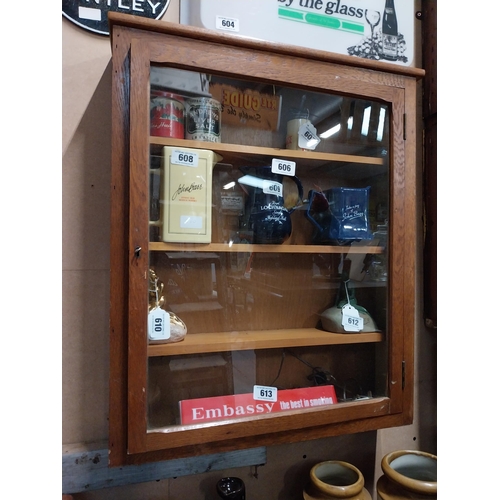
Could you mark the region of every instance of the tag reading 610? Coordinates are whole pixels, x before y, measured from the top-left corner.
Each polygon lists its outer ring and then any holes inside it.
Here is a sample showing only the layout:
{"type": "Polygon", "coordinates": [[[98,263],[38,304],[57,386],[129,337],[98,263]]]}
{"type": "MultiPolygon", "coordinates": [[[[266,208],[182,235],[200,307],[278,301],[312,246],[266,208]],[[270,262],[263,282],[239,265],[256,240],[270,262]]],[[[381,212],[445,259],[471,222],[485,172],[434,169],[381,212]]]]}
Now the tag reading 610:
{"type": "Polygon", "coordinates": [[[156,307],[150,311],[148,315],[148,336],[149,340],[165,340],[170,338],[170,317],[169,313],[158,307],[156,307]]]}

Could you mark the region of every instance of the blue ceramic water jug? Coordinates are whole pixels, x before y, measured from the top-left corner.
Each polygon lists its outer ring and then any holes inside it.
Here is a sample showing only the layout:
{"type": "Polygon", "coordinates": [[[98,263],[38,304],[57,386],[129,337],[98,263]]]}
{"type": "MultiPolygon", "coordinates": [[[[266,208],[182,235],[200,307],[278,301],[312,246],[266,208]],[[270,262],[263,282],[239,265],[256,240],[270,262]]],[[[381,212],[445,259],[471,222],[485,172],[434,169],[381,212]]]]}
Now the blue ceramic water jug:
{"type": "Polygon", "coordinates": [[[364,239],[372,239],[372,234],[369,227],[368,212],[370,187],[362,188],[350,188],[340,187],[321,191],[310,190],[308,197],[308,206],[304,216],[313,224],[315,230],[312,239],[314,244],[339,245],[346,245],[364,239]]]}
{"type": "Polygon", "coordinates": [[[272,172],[271,165],[262,167],[241,167],[241,171],[245,174],[237,180],[247,194],[245,214],[247,229],[253,233],[253,243],[262,244],[281,244],[290,237],[292,230],[292,223],[290,215],[302,201],[303,189],[301,182],[296,176],[286,176],[296,184],[298,194],[295,204],[289,208],[285,208],[283,189],[284,175],[272,172]]]}

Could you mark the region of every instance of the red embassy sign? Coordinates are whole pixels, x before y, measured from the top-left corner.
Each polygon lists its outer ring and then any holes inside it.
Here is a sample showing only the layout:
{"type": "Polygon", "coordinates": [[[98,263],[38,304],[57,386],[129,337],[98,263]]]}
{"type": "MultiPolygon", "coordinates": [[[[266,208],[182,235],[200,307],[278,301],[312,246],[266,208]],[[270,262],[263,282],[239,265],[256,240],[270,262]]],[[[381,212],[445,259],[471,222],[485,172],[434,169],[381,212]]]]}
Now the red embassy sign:
{"type": "Polygon", "coordinates": [[[180,407],[181,425],[196,424],[222,420],[255,416],[288,411],[296,409],[304,409],[336,404],[337,400],[333,386],[326,385],[307,388],[291,389],[278,391],[277,402],[255,400],[252,393],[186,400],[179,402],[180,407]]]}

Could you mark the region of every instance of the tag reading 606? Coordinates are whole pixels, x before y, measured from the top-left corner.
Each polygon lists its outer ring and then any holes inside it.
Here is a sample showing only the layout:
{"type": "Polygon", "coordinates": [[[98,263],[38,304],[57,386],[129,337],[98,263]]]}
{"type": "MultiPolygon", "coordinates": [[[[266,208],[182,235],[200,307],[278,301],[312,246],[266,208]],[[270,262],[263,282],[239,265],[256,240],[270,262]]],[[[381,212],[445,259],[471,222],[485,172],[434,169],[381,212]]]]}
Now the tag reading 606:
{"type": "Polygon", "coordinates": [[[296,163],[292,161],[285,160],[279,159],[272,159],[271,172],[284,175],[295,176],[295,171],[296,163]]]}

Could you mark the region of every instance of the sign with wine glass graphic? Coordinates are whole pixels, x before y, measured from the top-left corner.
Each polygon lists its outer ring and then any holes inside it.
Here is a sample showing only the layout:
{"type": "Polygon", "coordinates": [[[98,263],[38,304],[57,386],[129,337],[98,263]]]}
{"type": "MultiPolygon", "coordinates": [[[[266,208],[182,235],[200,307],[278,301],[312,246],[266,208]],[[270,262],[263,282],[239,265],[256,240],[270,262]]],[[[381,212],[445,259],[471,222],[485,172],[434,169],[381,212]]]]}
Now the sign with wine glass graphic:
{"type": "Polygon", "coordinates": [[[362,39],[360,43],[348,48],[349,55],[371,59],[380,60],[385,60],[393,63],[398,61],[407,62],[409,58],[405,55],[406,49],[406,43],[404,35],[398,31],[398,21],[395,6],[395,0],[385,0],[385,5],[383,11],[377,10],[371,8],[365,9],[364,16],[370,27],[370,34],[362,39]]]}
{"type": "Polygon", "coordinates": [[[248,36],[269,41],[285,43],[357,57],[408,66],[414,66],[414,29],[416,21],[415,2],[410,0],[338,0],[334,1],[316,0],[254,0],[250,2],[234,2],[234,0],[205,0],[201,2],[193,0],[183,0],[188,4],[192,2],[192,6],[181,12],[181,23],[227,32],[233,35],[248,36]]]}

